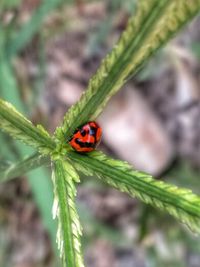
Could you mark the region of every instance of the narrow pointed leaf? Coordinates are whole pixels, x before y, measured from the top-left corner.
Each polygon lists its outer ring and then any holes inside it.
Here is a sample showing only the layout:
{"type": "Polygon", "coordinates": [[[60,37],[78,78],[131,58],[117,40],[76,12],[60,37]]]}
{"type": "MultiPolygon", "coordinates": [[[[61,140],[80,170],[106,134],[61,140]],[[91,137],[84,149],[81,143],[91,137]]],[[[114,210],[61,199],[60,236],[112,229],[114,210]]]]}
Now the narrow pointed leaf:
{"type": "Polygon", "coordinates": [[[58,221],[58,225],[57,240],[59,249],[63,264],[63,267],[82,267],[84,266],[82,257],[80,239],[81,232],[81,228],[78,216],[75,205],[75,200],[76,190],[73,182],[79,180],[77,173],[69,163],[58,160],[53,163],[54,167],[52,177],[54,185],[54,194],[55,196],[53,210],[53,218],[57,217],[58,221]]]}
{"type": "Polygon", "coordinates": [[[53,141],[47,132],[40,126],[36,127],[10,104],[0,99],[0,129],[6,132],[16,139],[17,139],[31,146],[39,149],[44,153],[46,153],[53,149],[54,149],[55,145],[53,141]]]}
{"type": "Polygon", "coordinates": [[[96,175],[103,181],[120,190],[138,198],[145,203],[149,204],[169,213],[192,229],[194,231],[200,233],[200,197],[192,193],[191,190],[179,188],[173,185],[160,181],[155,180],[151,175],[135,170],[125,162],[111,159],[102,153],[97,151],[83,156],[73,152],[68,153],[68,157],[75,162],[75,167],[87,175],[96,175]]]}
{"type": "Polygon", "coordinates": [[[49,157],[40,155],[37,153],[34,154],[20,161],[15,163],[11,162],[4,162],[4,167],[2,161],[2,165],[0,161],[0,166],[2,166],[2,168],[0,168],[0,182],[8,181],[9,180],[25,174],[27,172],[37,168],[44,165],[50,165],[50,161],[49,157]]]}
{"type": "Polygon", "coordinates": [[[89,83],[87,91],[83,94],[80,101],[69,109],[69,111],[66,115],[62,127],[57,129],[57,136],[62,142],[71,136],[76,128],[82,124],[90,120],[94,120],[100,113],[113,94],[115,94],[124,84],[130,76],[136,74],[146,60],[168,41],[181,27],[199,11],[200,7],[200,0],[181,1],[181,0],[142,0],[138,2],[138,7],[135,15],[131,18],[125,31],[117,44],[109,55],[103,60],[101,65],[97,72],[92,78],[89,83]]]}

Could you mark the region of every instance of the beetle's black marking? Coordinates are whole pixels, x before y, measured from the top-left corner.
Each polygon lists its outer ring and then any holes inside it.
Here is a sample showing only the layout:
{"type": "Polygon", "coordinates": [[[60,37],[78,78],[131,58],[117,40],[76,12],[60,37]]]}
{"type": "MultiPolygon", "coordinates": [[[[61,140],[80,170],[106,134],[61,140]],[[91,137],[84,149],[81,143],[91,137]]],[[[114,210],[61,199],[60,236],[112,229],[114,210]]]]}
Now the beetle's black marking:
{"type": "Polygon", "coordinates": [[[97,128],[91,126],[89,132],[90,135],[96,137],[97,128]]]}
{"type": "Polygon", "coordinates": [[[87,148],[95,148],[96,144],[91,142],[83,142],[79,140],[81,139],[77,138],[76,137],[75,142],[82,148],[86,147],[87,148]]]}
{"type": "Polygon", "coordinates": [[[91,125],[89,132],[90,135],[94,137],[95,141],[94,140],[95,146],[94,146],[95,148],[96,144],[97,139],[96,141],[97,128],[92,126],[91,125]]]}
{"type": "Polygon", "coordinates": [[[87,134],[86,130],[82,129],[80,132],[80,133],[82,136],[83,137],[87,134]]]}

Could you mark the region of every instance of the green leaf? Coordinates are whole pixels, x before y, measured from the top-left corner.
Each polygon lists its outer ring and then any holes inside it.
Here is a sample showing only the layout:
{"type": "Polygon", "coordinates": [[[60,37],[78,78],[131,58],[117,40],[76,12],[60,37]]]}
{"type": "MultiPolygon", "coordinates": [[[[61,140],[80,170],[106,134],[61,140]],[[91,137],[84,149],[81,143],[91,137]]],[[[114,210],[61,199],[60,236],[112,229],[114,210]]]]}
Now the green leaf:
{"type": "Polygon", "coordinates": [[[13,137],[29,145],[38,149],[43,153],[47,153],[56,147],[53,141],[49,135],[44,129],[42,126],[36,127],[10,104],[0,99],[0,124],[1,130],[2,130],[8,133],[13,137]]]}
{"type": "Polygon", "coordinates": [[[168,184],[162,181],[155,180],[151,175],[135,170],[125,162],[112,159],[100,152],[95,151],[87,155],[80,155],[75,152],[68,153],[68,157],[75,162],[75,167],[87,175],[96,175],[103,181],[120,190],[138,198],[144,202],[160,209],[168,212],[173,216],[188,226],[194,231],[200,233],[200,197],[192,193],[191,190],[179,188],[173,185],[168,184]]]}
{"type": "Polygon", "coordinates": [[[37,153],[36,153],[32,155],[28,157],[27,157],[20,161],[15,163],[9,161],[6,166],[5,164],[6,162],[5,161],[1,161],[0,164],[0,182],[8,181],[9,180],[25,174],[25,173],[29,171],[37,168],[43,165],[50,165],[50,160],[48,157],[40,155],[37,153]],[[4,162],[4,166],[3,164],[4,162]]]}
{"type": "Polygon", "coordinates": [[[9,136],[5,134],[2,132],[0,132],[0,148],[1,146],[0,154],[0,158],[5,159],[5,157],[7,161],[15,161],[19,160],[20,156],[20,155],[16,148],[14,144],[14,140],[9,136]],[[5,156],[6,154],[6,158],[5,156]]]}
{"type": "Polygon", "coordinates": [[[0,35],[2,40],[0,40],[0,86],[1,94],[2,98],[8,101],[14,105],[20,112],[25,113],[25,109],[20,98],[20,95],[17,87],[17,83],[14,74],[11,64],[6,60],[5,55],[5,51],[4,44],[5,40],[4,31],[3,33],[0,27],[0,35]]]}
{"type": "Polygon", "coordinates": [[[80,240],[81,232],[81,228],[78,216],[75,205],[75,200],[76,190],[73,182],[79,180],[78,176],[76,172],[70,164],[66,162],[62,162],[61,160],[58,160],[53,163],[54,166],[52,178],[54,185],[54,193],[55,197],[53,209],[53,215],[54,219],[57,215],[58,221],[58,228],[57,239],[58,245],[60,252],[62,258],[63,266],[72,267],[83,267],[84,265],[82,257],[80,240]]]}
{"type": "Polygon", "coordinates": [[[78,126],[90,120],[95,120],[111,97],[113,95],[121,88],[130,76],[136,74],[146,60],[169,40],[181,27],[199,11],[200,7],[200,0],[180,1],[182,0],[147,0],[142,0],[138,2],[136,14],[131,18],[125,31],[122,35],[118,43],[111,52],[102,62],[100,67],[97,72],[92,78],[89,83],[87,91],[83,94],[79,102],[72,106],[69,111],[65,116],[62,127],[58,128],[56,132],[57,138],[63,142],[70,137],[78,126]]]}

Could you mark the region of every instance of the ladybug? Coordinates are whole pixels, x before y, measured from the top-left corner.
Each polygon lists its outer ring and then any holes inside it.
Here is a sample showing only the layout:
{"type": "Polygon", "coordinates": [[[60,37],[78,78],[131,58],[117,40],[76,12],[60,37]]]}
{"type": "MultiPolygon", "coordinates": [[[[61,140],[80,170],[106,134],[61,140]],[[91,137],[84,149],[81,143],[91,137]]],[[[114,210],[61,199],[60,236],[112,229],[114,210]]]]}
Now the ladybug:
{"type": "Polygon", "coordinates": [[[95,122],[93,121],[91,121],[87,123],[78,128],[74,133],[72,137],[69,142],[70,145],[78,152],[84,152],[82,153],[93,151],[99,143],[102,135],[102,130],[100,126],[95,122]]]}

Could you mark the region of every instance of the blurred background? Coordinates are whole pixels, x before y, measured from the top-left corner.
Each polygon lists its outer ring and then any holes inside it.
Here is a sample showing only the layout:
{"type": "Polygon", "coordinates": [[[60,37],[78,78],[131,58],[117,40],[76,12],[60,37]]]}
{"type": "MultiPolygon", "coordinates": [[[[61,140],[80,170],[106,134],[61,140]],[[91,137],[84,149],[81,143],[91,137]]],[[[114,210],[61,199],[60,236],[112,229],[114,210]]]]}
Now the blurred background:
{"type": "MultiPolygon", "coordinates": [[[[126,26],[128,18],[133,11],[138,0],[107,0],[101,1],[73,0],[0,0],[0,96],[15,105],[17,109],[27,116],[35,123],[41,123],[52,133],[61,122],[63,116],[69,107],[78,100],[81,94],[86,88],[90,77],[94,74],[102,59],[111,49],[126,26]]],[[[151,173],[159,179],[192,189],[195,193],[200,194],[200,138],[200,18],[197,17],[148,63],[137,76],[131,79],[117,95],[113,97],[98,120],[103,129],[103,139],[100,147],[106,154],[130,162],[135,168],[151,173]]],[[[86,267],[168,267],[200,267],[200,238],[192,234],[182,225],[169,216],[102,184],[96,177],[82,177],[82,182],[78,187],[77,205],[83,229],[82,241],[86,267]]],[[[40,168],[22,177],[0,185],[0,267],[36,267],[59,266],[55,240],[56,224],[52,219],[51,210],[53,195],[49,169],[40,168]]],[[[9,136],[0,133],[0,162],[5,165],[10,161],[15,161],[31,153],[32,149],[12,140],[9,136]]]]}

